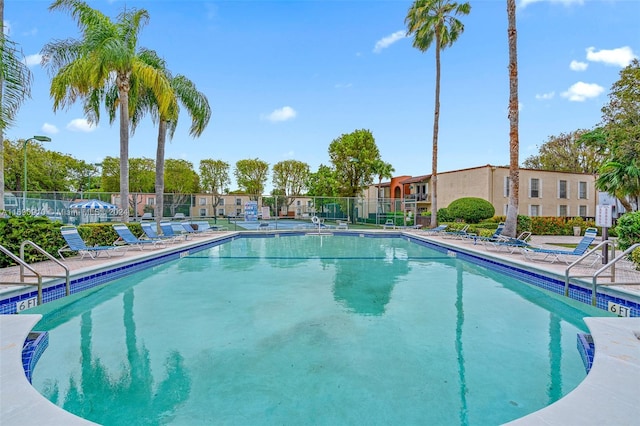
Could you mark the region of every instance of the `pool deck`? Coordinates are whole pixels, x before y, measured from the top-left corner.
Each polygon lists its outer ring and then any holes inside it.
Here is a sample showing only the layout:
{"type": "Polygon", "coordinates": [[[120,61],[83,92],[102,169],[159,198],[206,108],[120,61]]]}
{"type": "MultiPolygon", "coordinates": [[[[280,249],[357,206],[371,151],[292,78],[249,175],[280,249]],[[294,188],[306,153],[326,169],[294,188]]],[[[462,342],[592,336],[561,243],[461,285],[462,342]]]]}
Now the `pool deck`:
{"type": "MultiPolygon", "coordinates": [[[[594,340],[596,351],[591,371],[579,386],[556,403],[509,423],[516,426],[577,424],[586,425],[602,425],[609,424],[626,425],[637,424],[640,413],[640,395],[637,391],[640,381],[640,318],[584,318],[594,340]]],[[[93,423],[67,412],[50,402],[34,389],[27,380],[22,365],[22,346],[28,334],[40,319],[40,315],[22,314],[18,315],[0,315],[0,424],[5,425],[40,425],[44,424],[89,425],[93,423]]],[[[65,261],[71,272],[72,276],[137,260],[236,234],[236,232],[219,232],[205,237],[200,236],[159,249],[141,251],[129,249],[124,256],[81,260],[77,257],[65,261]]],[[[467,241],[425,235],[417,230],[406,233],[490,258],[520,265],[527,268],[563,276],[566,268],[565,263],[531,262],[518,253],[497,252],[467,241]]],[[[536,245],[555,243],[576,243],[581,237],[553,237],[533,236],[532,243],[536,245]]],[[[19,267],[0,268],[0,282],[19,278],[19,267]]],[[[44,273],[59,273],[60,268],[51,262],[42,262],[32,265],[44,273]]],[[[639,296],[640,286],[624,287],[617,290],[639,296]]],[[[0,293],[12,292],[24,286],[0,287],[0,293]]],[[[640,273],[632,270],[626,272],[632,279],[640,280],[640,273]]]]}

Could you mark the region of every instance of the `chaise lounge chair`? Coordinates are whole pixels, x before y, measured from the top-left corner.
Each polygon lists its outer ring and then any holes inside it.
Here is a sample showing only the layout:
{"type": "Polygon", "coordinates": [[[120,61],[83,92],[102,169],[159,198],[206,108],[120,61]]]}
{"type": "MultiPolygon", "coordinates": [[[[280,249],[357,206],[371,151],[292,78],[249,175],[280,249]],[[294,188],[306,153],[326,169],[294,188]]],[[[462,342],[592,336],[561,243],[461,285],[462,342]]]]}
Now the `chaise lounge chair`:
{"type": "Polygon", "coordinates": [[[120,255],[124,255],[126,253],[126,249],[118,246],[87,246],[85,242],[79,234],[78,230],[75,226],[67,225],[60,228],[62,236],[66,240],[67,245],[59,249],[58,253],[61,259],[65,259],[62,253],[69,252],[76,252],[80,255],[81,261],[85,256],[89,256],[92,260],[98,257],[103,253],[110,258],[112,253],[120,253],[120,255]]]}
{"type": "Polygon", "coordinates": [[[392,219],[387,219],[385,223],[382,225],[384,230],[389,229],[394,229],[396,228],[395,221],[392,219]]]}
{"type": "Polygon", "coordinates": [[[465,224],[460,230],[444,231],[442,233],[443,237],[448,238],[460,239],[467,238],[472,236],[476,236],[476,234],[471,233],[467,232],[470,226],[469,224],[465,224]]]}
{"type": "Polygon", "coordinates": [[[437,235],[441,234],[447,229],[448,225],[444,224],[446,225],[440,225],[434,228],[430,228],[420,231],[420,234],[427,235],[437,235]]]}
{"type": "Polygon", "coordinates": [[[170,243],[176,242],[176,237],[172,236],[159,235],[156,226],[155,222],[145,222],[141,224],[142,229],[145,234],[147,239],[154,241],[162,241],[170,243]]]}
{"type": "Polygon", "coordinates": [[[165,247],[165,242],[161,240],[144,239],[140,239],[133,234],[126,224],[114,224],[113,227],[119,236],[119,238],[114,244],[126,245],[138,248],[142,250],[147,246],[154,248],[158,248],[158,246],[165,247]]]}
{"type": "Polygon", "coordinates": [[[166,222],[161,222],[160,225],[163,235],[168,237],[172,237],[176,239],[176,240],[180,238],[184,237],[185,240],[187,240],[189,234],[185,232],[181,232],[179,233],[174,230],[172,223],[166,222]]]}
{"type": "MultiPolygon", "coordinates": [[[[551,261],[551,263],[555,263],[557,261],[563,261],[568,264],[574,261],[576,257],[584,255],[588,250],[591,244],[597,236],[597,228],[587,228],[583,237],[574,250],[559,250],[536,247],[532,247],[532,246],[521,248],[521,252],[527,260],[534,261],[538,260],[543,261],[551,261]]],[[[593,262],[588,266],[593,266],[601,256],[598,252],[591,253],[594,257],[593,262]]]]}
{"type": "Polygon", "coordinates": [[[522,248],[530,247],[530,243],[528,241],[532,234],[531,232],[527,231],[521,233],[518,237],[514,238],[501,235],[494,239],[488,239],[484,241],[485,248],[495,248],[497,252],[503,249],[513,254],[519,249],[522,248]]]}

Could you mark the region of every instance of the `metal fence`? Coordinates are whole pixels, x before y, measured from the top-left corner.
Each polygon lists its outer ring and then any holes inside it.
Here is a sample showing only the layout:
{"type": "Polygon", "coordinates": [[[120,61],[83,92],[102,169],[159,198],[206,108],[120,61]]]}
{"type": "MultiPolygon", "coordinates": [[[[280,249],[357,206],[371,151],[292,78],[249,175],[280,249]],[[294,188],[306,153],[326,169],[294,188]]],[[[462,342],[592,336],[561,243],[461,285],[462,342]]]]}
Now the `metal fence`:
{"type": "MultiPolygon", "coordinates": [[[[248,202],[257,207],[258,219],[281,218],[308,220],[315,216],[331,221],[344,220],[353,223],[383,224],[392,218],[398,225],[412,225],[417,214],[415,202],[410,200],[372,199],[361,197],[315,197],[303,196],[287,199],[283,196],[235,194],[224,194],[217,197],[211,194],[176,194],[166,193],[163,198],[163,218],[169,219],[179,217],[218,220],[228,218],[236,219],[246,217],[248,202]]],[[[119,193],[77,192],[29,192],[25,194],[18,192],[5,192],[5,211],[15,215],[30,214],[36,216],[44,216],[70,224],[95,223],[121,221],[123,217],[119,204],[119,193]],[[93,200],[104,203],[99,207],[91,208],[93,200]]],[[[133,221],[151,217],[155,214],[155,194],[131,192],[129,200],[129,218],[133,221]]]]}

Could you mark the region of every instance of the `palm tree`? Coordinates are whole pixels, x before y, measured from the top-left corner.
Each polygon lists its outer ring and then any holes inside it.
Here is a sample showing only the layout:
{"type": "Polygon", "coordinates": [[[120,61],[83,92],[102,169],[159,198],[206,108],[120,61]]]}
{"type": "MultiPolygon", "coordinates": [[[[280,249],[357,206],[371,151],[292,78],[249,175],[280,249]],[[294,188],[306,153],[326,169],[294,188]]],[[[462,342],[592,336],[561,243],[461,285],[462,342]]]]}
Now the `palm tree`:
{"type": "Polygon", "coordinates": [[[174,106],[175,100],[169,83],[164,74],[142,60],[137,49],[138,36],[141,29],[148,21],[149,17],[147,10],[127,9],[118,16],[118,21],[114,22],[100,12],[89,7],[86,2],[75,0],[57,0],[48,9],[67,11],[76,19],[82,34],[81,40],[66,40],[50,42],[42,49],[43,65],[48,66],[54,76],[51,83],[50,93],[54,101],[54,111],[60,108],[67,108],[77,100],[82,98],[87,115],[90,105],[100,93],[114,86],[118,89],[117,105],[119,106],[120,144],[120,205],[123,215],[123,221],[128,222],[129,179],[128,164],[129,127],[130,123],[129,96],[133,79],[151,90],[158,101],[158,107],[164,116],[174,106]]]}
{"type": "MultiPolygon", "coordinates": [[[[166,137],[172,138],[178,123],[179,107],[177,103],[172,103],[172,107],[163,113],[159,107],[158,100],[151,89],[140,85],[132,121],[132,129],[134,129],[146,111],[151,114],[153,121],[158,123],[158,132],[156,162],[156,175],[155,186],[156,198],[155,217],[158,225],[163,216],[164,200],[164,169],[166,137]]],[[[194,83],[183,75],[172,76],[166,65],[165,61],[152,51],[144,51],[142,56],[147,63],[163,73],[169,82],[174,96],[184,106],[191,118],[190,136],[199,137],[207,126],[211,116],[211,110],[206,96],[198,91],[194,83]]]]}
{"type": "Polygon", "coordinates": [[[433,134],[431,187],[432,185],[431,227],[437,227],[437,165],[438,131],[440,108],[440,52],[454,43],[464,30],[464,25],[454,16],[469,14],[471,7],[469,3],[460,4],[446,0],[416,0],[410,8],[405,19],[408,28],[407,35],[414,34],[413,46],[425,53],[435,41],[436,71],[435,102],[433,134]]]}
{"type": "Polygon", "coordinates": [[[13,124],[16,115],[23,101],[30,96],[30,90],[32,79],[32,75],[29,69],[21,59],[23,55],[17,45],[8,38],[4,33],[4,1],[0,1],[0,23],[2,26],[2,31],[0,34],[0,212],[5,209],[4,198],[4,130],[13,124]]]}
{"type": "Polygon", "coordinates": [[[518,93],[517,41],[516,18],[516,9],[515,0],[507,0],[508,28],[509,64],[509,81],[510,93],[509,97],[510,145],[509,201],[503,234],[510,237],[515,237],[517,230],[517,218],[519,206],[519,116],[518,93]]]}
{"type": "Polygon", "coordinates": [[[627,212],[634,211],[633,205],[629,202],[629,198],[634,199],[637,208],[640,195],[640,168],[637,163],[635,158],[628,161],[609,161],[602,166],[599,171],[600,174],[596,181],[596,187],[601,190],[609,193],[615,195],[627,212]]]}
{"type": "MultiPolygon", "coordinates": [[[[381,213],[380,210],[380,199],[379,201],[380,193],[381,183],[383,179],[391,179],[395,170],[391,164],[385,162],[380,159],[375,159],[372,164],[372,170],[374,174],[378,177],[379,182],[378,182],[376,198],[377,202],[377,213],[381,213]]],[[[379,216],[376,214],[376,218],[379,216]]]]}

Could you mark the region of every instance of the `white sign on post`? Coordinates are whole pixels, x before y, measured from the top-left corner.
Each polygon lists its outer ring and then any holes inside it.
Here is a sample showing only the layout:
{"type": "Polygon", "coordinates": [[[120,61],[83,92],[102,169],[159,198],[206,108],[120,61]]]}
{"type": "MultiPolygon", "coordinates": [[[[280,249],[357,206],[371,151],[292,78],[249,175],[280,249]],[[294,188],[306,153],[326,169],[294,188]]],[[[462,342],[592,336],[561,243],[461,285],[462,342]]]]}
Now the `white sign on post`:
{"type": "Polygon", "coordinates": [[[596,208],[596,226],[607,228],[612,228],[612,205],[598,205],[596,208]]]}

